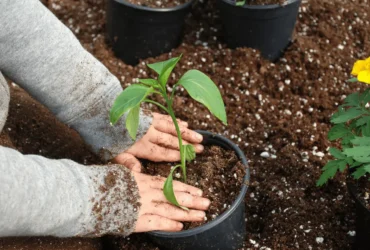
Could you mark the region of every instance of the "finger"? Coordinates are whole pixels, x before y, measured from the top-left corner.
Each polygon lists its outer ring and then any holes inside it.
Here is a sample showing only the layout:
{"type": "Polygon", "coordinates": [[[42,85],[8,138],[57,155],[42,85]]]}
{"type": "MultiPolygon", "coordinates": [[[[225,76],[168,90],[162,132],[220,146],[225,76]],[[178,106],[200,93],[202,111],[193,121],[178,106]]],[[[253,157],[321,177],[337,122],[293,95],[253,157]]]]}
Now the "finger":
{"type": "Polygon", "coordinates": [[[159,146],[150,142],[149,141],[150,147],[150,151],[153,156],[154,157],[150,160],[157,162],[167,161],[172,162],[179,161],[180,159],[180,153],[178,150],[174,150],[172,149],[159,146]]]}
{"type": "Polygon", "coordinates": [[[120,154],[113,159],[114,162],[125,166],[133,171],[137,172],[141,172],[141,164],[137,158],[132,155],[128,153],[124,153],[120,154]]]}
{"type": "MultiPolygon", "coordinates": [[[[186,192],[191,194],[192,195],[197,196],[201,196],[203,195],[203,191],[197,188],[190,185],[188,185],[178,181],[173,181],[173,188],[175,192],[186,192]]],[[[155,189],[159,189],[162,190],[163,188],[164,183],[166,179],[162,177],[156,176],[150,176],[150,187],[155,189]]]]}
{"type": "MultiPolygon", "coordinates": [[[[201,143],[203,139],[202,135],[201,135],[198,133],[185,127],[181,127],[180,125],[180,131],[183,139],[187,141],[192,144],[197,144],[201,143]]],[[[177,132],[175,127],[172,123],[168,121],[162,120],[163,121],[159,122],[157,126],[155,126],[156,129],[162,132],[174,135],[175,136],[177,136],[177,132]]]]}
{"type": "Polygon", "coordinates": [[[179,222],[157,215],[144,215],[140,216],[136,224],[135,232],[147,232],[156,230],[165,231],[179,231],[183,228],[183,224],[179,222]]]}
{"type": "Polygon", "coordinates": [[[203,221],[205,216],[205,212],[197,210],[193,210],[185,211],[185,210],[169,204],[167,203],[155,203],[151,208],[151,213],[157,215],[168,218],[169,219],[177,221],[203,221]]]}
{"type": "MultiPolygon", "coordinates": [[[[150,141],[155,144],[157,144],[161,146],[179,150],[179,141],[177,137],[167,133],[159,132],[161,131],[156,131],[155,136],[150,138],[150,141]]],[[[200,153],[204,150],[204,146],[200,144],[195,144],[197,145],[193,145],[195,149],[196,153],[200,153]]],[[[182,140],[184,146],[185,145],[189,144],[186,140],[182,140]]]]}
{"type": "MultiPolygon", "coordinates": [[[[156,126],[157,122],[164,121],[168,121],[172,123],[173,125],[173,121],[171,117],[167,115],[163,115],[158,113],[153,113],[153,115],[155,119],[155,120],[156,125],[155,123],[156,126]]],[[[179,125],[179,126],[188,127],[188,123],[179,119],[176,119],[179,125]]]]}
{"type": "MultiPolygon", "coordinates": [[[[176,192],[175,190],[175,195],[176,199],[181,206],[184,206],[188,208],[191,208],[199,210],[207,210],[210,204],[210,200],[207,199],[202,197],[196,196],[194,196],[188,193],[184,192],[176,192]]],[[[162,190],[152,190],[151,192],[152,198],[152,202],[168,202],[164,195],[162,190]]]]}

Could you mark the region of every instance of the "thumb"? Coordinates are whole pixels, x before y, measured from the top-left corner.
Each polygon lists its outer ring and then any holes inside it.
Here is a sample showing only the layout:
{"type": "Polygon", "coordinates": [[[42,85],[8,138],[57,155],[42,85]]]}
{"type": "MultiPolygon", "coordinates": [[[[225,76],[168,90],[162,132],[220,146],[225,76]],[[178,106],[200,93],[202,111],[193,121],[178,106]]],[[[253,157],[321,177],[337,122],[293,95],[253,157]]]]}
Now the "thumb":
{"type": "Polygon", "coordinates": [[[128,168],[135,172],[141,172],[141,164],[139,160],[134,156],[132,154],[126,153],[121,153],[113,159],[113,162],[119,164],[123,165],[128,168]]]}

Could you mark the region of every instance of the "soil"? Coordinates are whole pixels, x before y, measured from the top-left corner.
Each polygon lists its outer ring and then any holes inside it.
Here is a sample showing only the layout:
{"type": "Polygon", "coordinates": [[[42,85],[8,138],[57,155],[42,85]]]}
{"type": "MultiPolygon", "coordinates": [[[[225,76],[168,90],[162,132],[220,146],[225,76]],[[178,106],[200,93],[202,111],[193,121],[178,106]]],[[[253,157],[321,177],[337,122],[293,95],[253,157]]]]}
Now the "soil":
{"type": "Polygon", "coordinates": [[[280,5],[284,5],[287,1],[288,0],[246,0],[246,4],[249,5],[273,5],[277,4],[280,5]]]}
{"type": "MultiPolygon", "coordinates": [[[[200,188],[203,192],[203,196],[211,200],[211,204],[209,209],[206,213],[206,219],[202,222],[184,223],[184,230],[197,227],[213,220],[227,210],[237,197],[239,195],[245,174],[245,167],[239,160],[233,151],[228,151],[216,146],[206,147],[203,153],[198,155],[194,161],[187,164],[187,184],[200,188]]],[[[153,163],[149,162],[144,167],[143,172],[151,175],[158,176],[167,177],[170,172],[171,166],[178,165],[176,164],[153,163]]],[[[174,180],[183,181],[182,177],[181,170],[179,169],[174,172],[174,180]]]]}
{"type": "MultiPolygon", "coordinates": [[[[354,241],[355,225],[355,207],[347,191],[345,174],[339,174],[324,187],[316,188],[315,183],[321,172],[321,168],[329,159],[327,133],[331,126],[329,118],[335,112],[345,96],[357,90],[363,90],[365,86],[357,83],[347,83],[353,63],[370,55],[370,27],[369,20],[370,6],[367,0],[318,0],[302,1],[293,41],[283,57],[276,64],[262,59],[257,51],[246,48],[230,50],[223,45],[222,29],[214,0],[198,0],[186,23],[184,42],[170,53],[146,60],[134,67],[125,64],[115,56],[105,42],[105,0],[44,0],[45,4],[75,33],[85,48],[101,61],[126,86],[140,78],[155,76],[146,68],[145,63],[166,59],[183,53],[183,57],[170,79],[175,80],[188,69],[196,68],[208,74],[220,87],[227,109],[229,126],[225,127],[210,115],[208,111],[188,96],[185,91],[179,91],[174,110],[178,117],[189,122],[192,128],[209,130],[228,137],[240,146],[248,158],[251,171],[251,184],[245,202],[246,206],[247,232],[243,249],[323,249],[350,249],[354,241]]],[[[75,132],[62,125],[33,100],[19,107],[15,105],[23,99],[24,92],[11,87],[12,99],[9,120],[2,135],[7,134],[11,144],[23,152],[41,154],[50,157],[70,157],[80,162],[95,163],[95,159],[75,132]]],[[[157,249],[144,235],[138,234],[124,239],[120,238],[114,243],[121,249],[157,249]]],[[[158,110],[149,105],[152,110],[158,110]]]]}
{"type": "Polygon", "coordinates": [[[189,0],[126,0],[129,2],[135,5],[144,6],[142,7],[159,8],[172,8],[186,3],[187,2],[191,1],[189,0]]]}
{"type": "Polygon", "coordinates": [[[350,180],[353,184],[357,186],[358,196],[358,197],[363,204],[370,210],[370,186],[369,175],[362,177],[357,181],[350,180]]]}

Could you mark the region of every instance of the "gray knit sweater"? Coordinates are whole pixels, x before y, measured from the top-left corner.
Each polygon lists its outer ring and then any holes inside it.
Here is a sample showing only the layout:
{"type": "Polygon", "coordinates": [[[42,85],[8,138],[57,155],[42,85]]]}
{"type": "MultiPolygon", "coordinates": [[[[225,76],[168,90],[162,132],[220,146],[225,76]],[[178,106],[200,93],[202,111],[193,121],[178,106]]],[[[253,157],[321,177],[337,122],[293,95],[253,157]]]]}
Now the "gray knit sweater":
{"type": "MultiPolygon", "coordinates": [[[[7,116],[9,100],[9,89],[2,74],[21,86],[36,99],[49,108],[60,120],[78,131],[94,152],[107,161],[126,149],[133,143],[124,127],[124,119],[115,127],[109,125],[109,110],[115,97],[122,91],[119,81],[105,67],[83,48],[73,34],[46,8],[37,0],[0,0],[0,132],[3,127],[7,116]]],[[[140,205],[137,185],[131,173],[125,168],[117,165],[109,166],[83,166],[69,160],[53,160],[34,155],[23,155],[14,150],[0,146],[0,236],[25,236],[48,235],[63,237],[72,236],[97,236],[105,234],[113,234],[128,235],[134,230],[140,205]]],[[[151,123],[151,118],[141,113],[138,139],[146,132],[151,123]]]]}

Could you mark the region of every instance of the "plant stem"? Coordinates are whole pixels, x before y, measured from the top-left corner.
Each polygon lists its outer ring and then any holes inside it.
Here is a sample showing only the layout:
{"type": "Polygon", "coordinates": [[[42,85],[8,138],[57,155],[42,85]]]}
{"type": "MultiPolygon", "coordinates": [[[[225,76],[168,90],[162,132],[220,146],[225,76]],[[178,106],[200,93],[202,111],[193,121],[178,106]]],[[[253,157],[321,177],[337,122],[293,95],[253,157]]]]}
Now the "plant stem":
{"type": "Polygon", "coordinates": [[[186,162],[184,153],[184,149],[182,143],[182,138],[180,129],[174,113],[172,106],[172,102],[168,97],[167,95],[164,95],[167,105],[168,113],[171,117],[176,129],[177,134],[179,143],[180,155],[181,162],[181,166],[184,178],[184,182],[186,182],[187,177],[186,172],[186,162]]]}
{"type": "Polygon", "coordinates": [[[169,110],[165,107],[159,103],[151,100],[149,99],[145,99],[144,102],[155,104],[157,106],[161,108],[166,112],[169,113],[169,110]]]}

